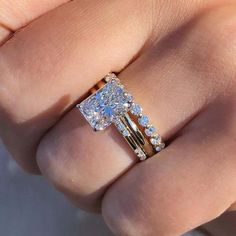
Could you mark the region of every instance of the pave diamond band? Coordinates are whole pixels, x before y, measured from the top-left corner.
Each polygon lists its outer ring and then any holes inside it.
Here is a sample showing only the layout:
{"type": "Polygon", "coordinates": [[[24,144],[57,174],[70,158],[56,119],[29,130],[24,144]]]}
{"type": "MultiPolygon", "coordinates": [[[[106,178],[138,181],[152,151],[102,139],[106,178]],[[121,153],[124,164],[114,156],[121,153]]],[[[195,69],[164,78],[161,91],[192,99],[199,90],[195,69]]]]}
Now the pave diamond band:
{"type": "Polygon", "coordinates": [[[99,83],[99,87],[97,90],[93,89],[91,90],[93,93],[79,104],[76,106],[80,111],[93,129],[96,131],[104,130],[108,127],[113,124],[127,141],[140,160],[144,160],[149,157],[162,150],[165,146],[154,125],[151,124],[148,116],[143,114],[143,109],[139,104],[135,103],[132,95],[126,91],[120,81],[114,73],[107,74],[102,82],[99,83]]]}
{"type": "Polygon", "coordinates": [[[134,151],[137,156],[138,156],[140,160],[145,160],[148,156],[148,155],[145,150],[144,147],[147,141],[139,129],[134,122],[133,122],[128,114],[125,115],[125,116],[118,118],[117,119],[114,123],[118,130],[123,136],[134,151]]]}

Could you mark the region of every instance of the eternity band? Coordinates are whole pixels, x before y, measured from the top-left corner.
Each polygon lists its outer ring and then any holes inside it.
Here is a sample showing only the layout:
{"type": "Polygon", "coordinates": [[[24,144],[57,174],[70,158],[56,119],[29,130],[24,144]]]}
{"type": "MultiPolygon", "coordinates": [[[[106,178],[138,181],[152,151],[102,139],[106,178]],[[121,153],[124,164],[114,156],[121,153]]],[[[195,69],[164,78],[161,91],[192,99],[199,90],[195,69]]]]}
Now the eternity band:
{"type": "Polygon", "coordinates": [[[91,89],[91,95],[75,106],[77,107],[93,129],[96,131],[101,131],[113,124],[124,138],[137,156],[142,161],[161,151],[165,146],[160,135],[154,125],[150,124],[149,117],[143,114],[142,108],[139,104],[135,103],[132,95],[126,91],[124,86],[114,73],[109,73],[108,75],[91,89]]]}

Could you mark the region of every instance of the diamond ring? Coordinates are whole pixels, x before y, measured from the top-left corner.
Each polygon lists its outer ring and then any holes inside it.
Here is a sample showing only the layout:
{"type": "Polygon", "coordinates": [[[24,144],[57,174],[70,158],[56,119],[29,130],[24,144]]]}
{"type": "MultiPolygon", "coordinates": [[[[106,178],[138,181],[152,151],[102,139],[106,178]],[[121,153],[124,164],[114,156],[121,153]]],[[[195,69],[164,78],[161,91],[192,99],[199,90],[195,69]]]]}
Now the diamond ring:
{"type": "Polygon", "coordinates": [[[104,130],[111,125],[114,125],[122,135],[128,143],[140,160],[144,160],[161,151],[165,146],[160,135],[154,125],[151,124],[148,116],[143,114],[142,108],[139,104],[135,103],[133,96],[129,93],[126,90],[118,78],[114,73],[110,73],[93,88],[91,90],[92,94],[76,106],[91,126],[96,131],[100,131],[104,130]]]}

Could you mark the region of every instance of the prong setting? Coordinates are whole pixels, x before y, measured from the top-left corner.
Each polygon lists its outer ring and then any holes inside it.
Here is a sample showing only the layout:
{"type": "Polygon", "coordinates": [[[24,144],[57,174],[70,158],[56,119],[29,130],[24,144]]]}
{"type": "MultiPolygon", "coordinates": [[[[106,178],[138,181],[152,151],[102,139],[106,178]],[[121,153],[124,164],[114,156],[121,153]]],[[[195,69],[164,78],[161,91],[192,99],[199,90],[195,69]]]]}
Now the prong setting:
{"type": "Polygon", "coordinates": [[[108,82],[94,94],[93,94],[76,106],[81,112],[91,126],[95,130],[104,130],[113,123],[113,121],[116,117],[121,116],[125,114],[129,111],[130,107],[130,103],[132,103],[133,99],[132,95],[128,94],[125,90],[123,85],[120,84],[119,80],[113,73],[104,78],[108,82]]]}

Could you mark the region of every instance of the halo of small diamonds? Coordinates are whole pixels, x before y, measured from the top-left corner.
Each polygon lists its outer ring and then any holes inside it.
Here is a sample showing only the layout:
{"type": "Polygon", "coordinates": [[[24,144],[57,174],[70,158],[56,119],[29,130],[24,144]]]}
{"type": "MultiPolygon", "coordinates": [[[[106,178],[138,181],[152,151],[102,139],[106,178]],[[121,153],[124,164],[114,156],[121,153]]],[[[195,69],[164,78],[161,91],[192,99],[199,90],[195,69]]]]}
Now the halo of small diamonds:
{"type": "Polygon", "coordinates": [[[126,92],[123,85],[122,85],[117,77],[113,74],[110,74],[105,77],[105,80],[108,82],[94,94],[91,95],[83,101],[77,106],[86,119],[92,127],[96,131],[103,130],[112,124],[114,119],[119,116],[121,116],[127,113],[133,101],[132,95],[126,92]]]}

